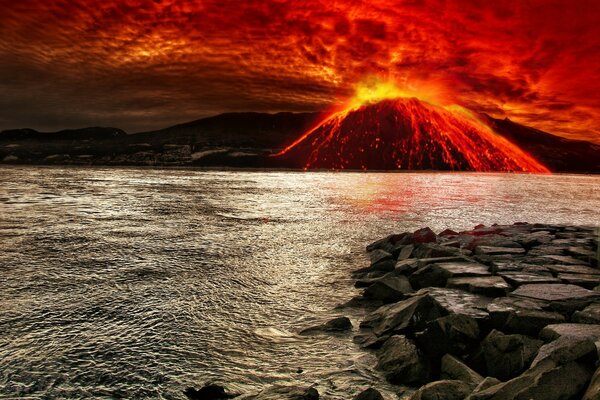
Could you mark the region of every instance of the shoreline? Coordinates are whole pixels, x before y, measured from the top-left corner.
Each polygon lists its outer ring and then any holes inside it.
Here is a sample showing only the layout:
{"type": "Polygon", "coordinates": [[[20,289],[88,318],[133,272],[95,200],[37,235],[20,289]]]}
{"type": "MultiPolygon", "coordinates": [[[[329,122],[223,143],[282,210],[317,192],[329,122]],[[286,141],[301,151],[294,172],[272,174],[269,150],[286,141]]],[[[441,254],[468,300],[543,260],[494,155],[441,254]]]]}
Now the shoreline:
{"type": "MultiPolygon", "coordinates": [[[[363,293],[336,307],[338,318],[301,330],[300,335],[325,334],[350,334],[357,346],[377,357],[377,368],[388,382],[398,386],[397,399],[408,400],[582,399],[587,400],[600,399],[600,302],[599,227],[516,223],[512,225],[478,226],[469,231],[457,232],[447,229],[437,234],[428,228],[388,236],[366,246],[371,265],[352,272],[354,283],[363,293]],[[344,313],[349,307],[369,311],[356,330],[344,313]]],[[[223,386],[208,384],[199,390],[188,388],[185,393],[188,398],[205,400],[230,398],[259,400],[278,399],[314,400],[320,397],[315,387],[278,386],[268,387],[257,394],[229,394],[223,386]]],[[[355,394],[354,400],[386,399],[374,386],[355,394]]]]}

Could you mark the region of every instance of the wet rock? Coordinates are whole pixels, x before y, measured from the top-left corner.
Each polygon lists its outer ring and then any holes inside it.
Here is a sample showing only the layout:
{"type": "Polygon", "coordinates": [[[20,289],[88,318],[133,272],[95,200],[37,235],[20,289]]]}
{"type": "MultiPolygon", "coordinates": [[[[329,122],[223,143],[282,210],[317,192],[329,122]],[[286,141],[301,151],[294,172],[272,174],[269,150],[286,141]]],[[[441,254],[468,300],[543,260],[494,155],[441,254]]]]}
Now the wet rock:
{"type": "Polygon", "coordinates": [[[585,307],[599,297],[599,293],[594,291],[588,290],[579,286],[568,284],[529,284],[521,286],[510,294],[510,296],[516,296],[549,302],[550,309],[570,314],[585,307]]]}
{"type": "Polygon", "coordinates": [[[338,304],[334,309],[355,308],[375,309],[381,307],[384,303],[379,300],[368,299],[362,296],[357,296],[344,303],[338,304]]]}
{"type": "Polygon", "coordinates": [[[419,244],[435,242],[437,241],[437,237],[436,235],[430,228],[426,227],[427,228],[423,228],[416,231],[412,234],[412,240],[413,244],[419,244]]]}
{"type": "Polygon", "coordinates": [[[368,388],[359,394],[353,399],[356,400],[384,400],[384,399],[380,392],[377,390],[373,388],[368,388]]]}
{"type": "Polygon", "coordinates": [[[575,258],[571,256],[553,255],[542,255],[540,257],[546,260],[550,263],[562,264],[571,265],[587,265],[587,263],[586,262],[575,258]]]}
{"type": "Polygon", "coordinates": [[[369,252],[379,249],[385,250],[391,253],[395,245],[405,240],[409,234],[407,233],[400,234],[393,234],[369,244],[365,249],[369,252]]]}
{"type": "Polygon", "coordinates": [[[536,355],[543,342],[523,335],[515,334],[506,335],[496,330],[492,330],[482,343],[487,370],[489,375],[502,380],[506,380],[518,375],[527,368],[536,355]]]}
{"type": "Polygon", "coordinates": [[[502,297],[496,299],[488,305],[487,309],[490,315],[492,327],[508,333],[517,333],[537,337],[541,329],[548,325],[565,322],[565,317],[559,313],[550,311],[543,310],[547,303],[522,298],[512,297],[502,297]]]}
{"type": "Polygon", "coordinates": [[[400,260],[396,263],[394,271],[396,274],[400,274],[408,276],[417,270],[419,266],[419,260],[414,258],[407,258],[409,259],[400,260]]]}
{"type": "Polygon", "coordinates": [[[319,393],[315,388],[309,387],[290,386],[284,385],[275,385],[261,391],[259,394],[248,397],[244,397],[244,400],[319,400],[319,393]]]}
{"type": "Polygon", "coordinates": [[[514,286],[519,286],[529,284],[554,283],[561,283],[560,279],[553,277],[554,276],[530,272],[520,272],[499,272],[498,275],[505,279],[508,283],[514,286]]]}
{"type": "Polygon", "coordinates": [[[542,346],[530,367],[533,368],[545,360],[549,359],[559,365],[565,364],[569,362],[587,358],[590,364],[594,364],[598,358],[598,353],[594,341],[589,338],[579,338],[566,336],[562,336],[555,340],[542,346]]]}
{"type": "Polygon", "coordinates": [[[595,341],[600,340],[600,325],[594,324],[562,323],[564,324],[555,324],[547,326],[541,330],[539,337],[546,342],[549,342],[557,339],[562,336],[566,336],[574,338],[588,338],[595,341]]]}
{"type": "Polygon", "coordinates": [[[439,233],[438,236],[443,237],[449,237],[458,236],[458,232],[455,231],[450,229],[445,229],[445,230],[439,233]]]}
{"type": "Polygon", "coordinates": [[[592,377],[589,385],[584,395],[583,394],[582,400],[600,400],[600,368],[598,368],[592,377]]]}
{"type": "MultiPolygon", "coordinates": [[[[472,393],[471,396],[473,396],[491,387],[499,384],[503,382],[493,377],[489,377],[484,378],[476,387],[472,393]]],[[[467,397],[470,398],[472,397],[467,397]]]]}
{"type": "Polygon", "coordinates": [[[554,239],[554,235],[548,231],[537,231],[539,232],[527,233],[523,233],[515,235],[515,240],[525,248],[529,249],[533,247],[548,243],[549,243],[554,239]]]}
{"type": "Polygon", "coordinates": [[[416,346],[411,340],[401,335],[394,335],[388,339],[379,351],[377,355],[378,359],[377,367],[383,372],[387,380],[396,384],[413,384],[425,382],[429,374],[426,362],[421,355],[416,346]]]}
{"type": "Polygon", "coordinates": [[[474,371],[460,360],[449,354],[445,354],[441,359],[441,379],[458,380],[464,382],[470,386],[475,387],[481,383],[485,379],[480,375],[474,371]]]}
{"type": "Polygon", "coordinates": [[[562,273],[557,276],[561,281],[565,283],[572,284],[588,289],[592,289],[600,284],[600,275],[576,274],[568,274],[562,273]]]}
{"type": "Polygon", "coordinates": [[[600,275],[600,270],[598,269],[583,265],[574,265],[550,264],[546,266],[550,271],[557,274],[560,273],[575,274],[598,275],[600,275]]]}
{"type": "Polygon", "coordinates": [[[417,333],[415,338],[421,349],[429,355],[436,358],[441,356],[446,353],[459,356],[467,355],[478,343],[479,333],[479,328],[477,322],[472,318],[465,315],[454,314],[442,317],[428,323],[424,331],[417,333]]]}
{"type": "Polygon", "coordinates": [[[600,303],[592,303],[584,309],[580,311],[575,312],[572,317],[572,321],[576,323],[595,324],[600,324],[600,303]]]}
{"type": "Polygon", "coordinates": [[[407,294],[412,293],[413,289],[407,277],[403,276],[396,276],[391,273],[377,280],[371,285],[365,289],[364,296],[371,299],[380,300],[385,303],[390,303],[399,301],[405,298],[407,294]]]}
{"type": "Polygon", "coordinates": [[[468,291],[472,293],[485,295],[491,297],[497,297],[506,295],[506,293],[512,289],[501,276],[486,276],[484,277],[472,277],[452,278],[447,281],[447,287],[460,289],[468,291]]]}
{"type": "Polygon", "coordinates": [[[410,258],[412,255],[414,248],[415,247],[411,244],[412,245],[406,245],[399,247],[395,250],[393,254],[396,259],[400,261],[400,260],[404,260],[410,258]]]}
{"type": "Polygon", "coordinates": [[[378,336],[372,332],[362,332],[358,334],[353,338],[354,343],[358,344],[361,348],[370,349],[377,349],[381,347],[389,338],[392,334],[386,334],[378,336]]]}
{"type": "Polygon", "coordinates": [[[338,317],[326,322],[326,323],[320,325],[314,326],[304,329],[299,333],[302,335],[311,334],[325,332],[343,332],[348,331],[352,329],[352,324],[348,317],[338,317]]]}
{"type": "Polygon", "coordinates": [[[490,317],[487,308],[488,304],[493,300],[487,297],[466,292],[458,289],[444,288],[428,288],[422,289],[416,294],[426,294],[438,304],[444,314],[456,314],[465,315],[473,318],[478,321],[482,320],[486,320],[490,317]]]}
{"type": "Polygon", "coordinates": [[[410,284],[416,288],[425,288],[433,286],[442,287],[446,285],[448,279],[454,277],[490,276],[492,274],[488,271],[488,267],[482,264],[471,262],[441,262],[428,265],[418,270],[409,276],[410,284]]]}
{"type": "Polygon", "coordinates": [[[443,380],[439,381],[435,381],[423,386],[410,397],[410,400],[463,400],[471,393],[472,387],[465,383],[459,380],[443,380]]]}
{"type": "Polygon", "coordinates": [[[392,254],[384,250],[381,249],[377,249],[369,253],[369,257],[372,265],[385,260],[392,260],[393,258],[392,254]]]}
{"type": "Polygon", "coordinates": [[[481,400],[485,399],[496,400],[526,400],[535,399],[552,400],[575,399],[580,398],[591,376],[592,372],[588,366],[574,361],[564,365],[557,365],[551,362],[545,362],[527,371],[521,375],[507,382],[499,384],[467,397],[468,400],[481,400]]]}
{"type": "Polygon", "coordinates": [[[413,296],[394,304],[383,306],[367,316],[360,326],[363,328],[372,328],[375,335],[381,336],[387,333],[395,333],[412,332],[418,330],[422,330],[429,321],[433,320],[445,315],[444,310],[426,293],[413,296]]]}
{"type": "Polygon", "coordinates": [[[482,246],[475,246],[475,254],[480,255],[489,255],[487,256],[503,255],[507,254],[512,255],[518,255],[525,254],[525,249],[518,247],[504,247],[482,246]]]}
{"type": "Polygon", "coordinates": [[[195,388],[189,387],[183,392],[189,400],[220,400],[234,398],[240,395],[238,394],[227,393],[224,387],[217,384],[211,384],[205,384],[201,389],[197,390],[195,388]]]}
{"type": "Polygon", "coordinates": [[[369,273],[363,274],[360,278],[356,280],[354,286],[357,288],[362,288],[370,286],[375,283],[379,280],[388,275],[392,276],[396,276],[398,275],[395,271],[389,272],[378,271],[374,271],[369,273]]]}
{"type": "Polygon", "coordinates": [[[381,271],[386,273],[393,271],[396,263],[396,261],[392,259],[385,259],[369,266],[370,267],[361,268],[353,271],[353,276],[363,276],[370,273],[381,271]]]}

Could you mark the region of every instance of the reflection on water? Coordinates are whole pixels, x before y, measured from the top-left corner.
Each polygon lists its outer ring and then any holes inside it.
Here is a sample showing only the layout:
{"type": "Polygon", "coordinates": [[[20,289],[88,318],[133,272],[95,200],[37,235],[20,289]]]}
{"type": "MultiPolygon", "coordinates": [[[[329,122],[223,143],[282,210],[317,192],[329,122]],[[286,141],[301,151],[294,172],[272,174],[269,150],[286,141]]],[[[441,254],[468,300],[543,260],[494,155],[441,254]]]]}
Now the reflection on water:
{"type": "MultiPolygon", "coordinates": [[[[379,378],[372,356],[357,349],[349,336],[298,337],[295,332],[319,319],[336,315],[332,308],[355,294],[348,272],[365,265],[364,244],[393,231],[413,230],[427,225],[438,231],[448,227],[463,229],[482,223],[536,222],[598,224],[600,200],[600,177],[560,175],[550,176],[483,174],[431,174],[240,172],[88,168],[1,167],[0,172],[0,362],[0,395],[14,394],[53,397],[111,396],[181,398],[181,389],[212,379],[233,383],[233,389],[243,392],[279,381],[316,383],[324,398],[347,399],[360,387],[379,378]]],[[[348,314],[355,323],[360,317],[360,310],[348,314]]]]}

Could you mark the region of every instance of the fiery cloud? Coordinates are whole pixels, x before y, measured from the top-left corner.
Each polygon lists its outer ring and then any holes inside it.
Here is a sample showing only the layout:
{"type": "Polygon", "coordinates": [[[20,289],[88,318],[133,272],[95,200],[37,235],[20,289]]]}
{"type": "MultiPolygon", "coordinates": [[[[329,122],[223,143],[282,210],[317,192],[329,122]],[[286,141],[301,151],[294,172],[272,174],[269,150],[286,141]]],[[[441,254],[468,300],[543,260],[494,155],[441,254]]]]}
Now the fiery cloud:
{"type": "Polygon", "coordinates": [[[142,0],[96,1],[72,0],[18,1],[0,0],[0,128],[27,126],[45,129],[87,125],[116,125],[131,131],[150,129],[225,111],[319,111],[354,94],[356,84],[373,75],[396,82],[399,87],[414,92],[433,92],[451,102],[498,117],[504,117],[560,135],[600,142],[600,7],[596,0],[511,0],[492,2],[482,0],[328,1],[218,1],[142,0]]]}

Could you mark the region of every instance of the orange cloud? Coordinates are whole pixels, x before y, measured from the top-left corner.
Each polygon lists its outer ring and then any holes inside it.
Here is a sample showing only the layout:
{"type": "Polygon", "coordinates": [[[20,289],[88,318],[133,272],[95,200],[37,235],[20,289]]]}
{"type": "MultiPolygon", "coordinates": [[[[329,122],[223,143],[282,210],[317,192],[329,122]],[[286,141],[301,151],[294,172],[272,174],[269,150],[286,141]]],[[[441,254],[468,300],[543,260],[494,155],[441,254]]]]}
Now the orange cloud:
{"type": "Polygon", "coordinates": [[[239,110],[272,111],[316,111],[330,106],[353,94],[356,84],[373,75],[394,81],[402,88],[436,87],[452,102],[499,117],[504,117],[563,136],[600,142],[600,7],[596,0],[540,0],[491,2],[483,0],[416,0],[394,1],[377,0],[235,1],[122,0],[90,1],[78,0],[0,1],[0,127],[32,126],[41,128],[89,125],[117,125],[129,130],[150,129],[219,112],[239,110]]]}

